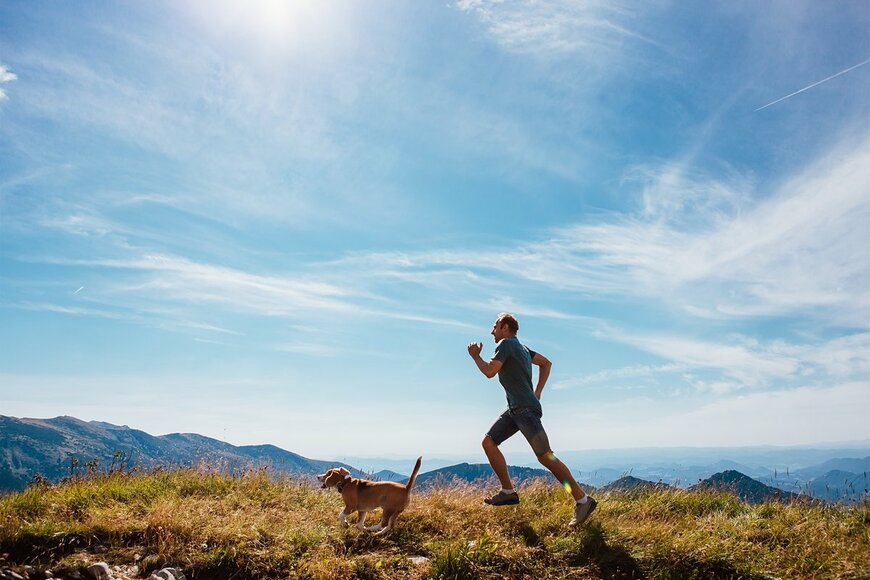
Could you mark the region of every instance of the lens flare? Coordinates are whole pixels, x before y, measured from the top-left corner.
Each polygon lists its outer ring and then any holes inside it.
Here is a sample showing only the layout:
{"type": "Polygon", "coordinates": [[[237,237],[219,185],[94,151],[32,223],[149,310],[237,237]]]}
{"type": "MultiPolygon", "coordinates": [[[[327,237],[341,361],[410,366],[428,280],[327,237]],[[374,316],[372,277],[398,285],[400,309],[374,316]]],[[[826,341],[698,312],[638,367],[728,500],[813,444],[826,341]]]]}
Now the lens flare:
{"type": "Polygon", "coordinates": [[[567,480],[566,480],[562,482],[562,484],[565,489],[569,494],[572,493],[572,488],[570,484],[567,480]]]}

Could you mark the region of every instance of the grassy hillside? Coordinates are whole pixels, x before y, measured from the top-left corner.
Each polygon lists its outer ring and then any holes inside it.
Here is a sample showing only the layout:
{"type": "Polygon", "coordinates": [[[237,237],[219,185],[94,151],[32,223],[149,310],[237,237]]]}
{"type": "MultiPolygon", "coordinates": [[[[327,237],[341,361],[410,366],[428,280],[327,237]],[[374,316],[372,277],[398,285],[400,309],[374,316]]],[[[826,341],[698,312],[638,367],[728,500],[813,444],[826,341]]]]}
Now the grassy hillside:
{"type": "Polygon", "coordinates": [[[101,561],[113,564],[139,564],[140,573],[172,565],[194,578],[261,577],[387,578],[398,577],[436,578],[513,577],[548,578],[648,577],[654,578],[870,578],[870,506],[747,505],[724,493],[673,490],[601,494],[599,508],[583,529],[569,530],[570,503],[561,487],[540,481],[524,488],[520,506],[495,508],[481,504],[481,490],[464,485],[416,493],[393,533],[383,538],[340,527],[336,517],[343,506],[335,490],[322,490],[302,481],[269,478],[262,472],[233,477],[189,470],[132,475],[119,473],[91,477],[53,486],[38,486],[0,498],[0,553],[7,554],[2,566],[34,565],[36,570],[101,561]]]}

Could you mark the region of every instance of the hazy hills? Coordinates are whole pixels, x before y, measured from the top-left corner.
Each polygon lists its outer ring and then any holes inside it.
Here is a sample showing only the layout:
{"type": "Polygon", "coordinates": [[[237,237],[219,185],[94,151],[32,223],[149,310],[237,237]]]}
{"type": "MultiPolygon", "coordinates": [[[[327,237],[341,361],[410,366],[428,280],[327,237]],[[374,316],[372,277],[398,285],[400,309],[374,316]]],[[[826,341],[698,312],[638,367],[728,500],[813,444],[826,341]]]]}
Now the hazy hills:
{"type": "Polygon", "coordinates": [[[766,485],[734,470],[728,470],[717,474],[690,487],[689,490],[706,489],[731,491],[742,500],[751,503],[760,503],[774,499],[787,501],[796,499],[799,495],[766,485]]]}
{"type": "MultiPolygon", "coordinates": [[[[423,473],[417,477],[417,485],[423,489],[434,485],[451,484],[458,482],[484,482],[492,480],[493,485],[497,487],[498,483],[489,464],[476,464],[463,463],[441,468],[423,473]]],[[[552,475],[547,470],[524,467],[510,466],[509,471],[515,485],[519,485],[529,480],[537,478],[551,479],[552,475]]]]}
{"type": "MultiPolygon", "coordinates": [[[[65,416],[48,419],[22,419],[0,416],[0,490],[21,490],[37,472],[52,481],[69,475],[74,471],[84,471],[88,462],[98,459],[97,469],[108,469],[112,464],[139,465],[144,467],[205,465],[224,470],[266,467],[288,473],[313,474],[341,464],[307,458],[271,445],[236,446],[200,435],[178,433],[160,436],[152,436],[142,431],[100,422],[88,422],[65,416]]],[[[358,474],[350,465],[343,465],[358,474]]]]}
{"type": "MultiPolygon", "coordinates": [[[[313,459],[270,445],[238,446],[193,433],[176,433],[157,437],[132,428],[95,421],[87,422],[71,417],[35,419],[0,416],[0,491],[22,490],[37,472],[51,481],[88,469],[105,470],[113,466],[205,466],[224,471],[258,468],[299,475],[312,475],[334,466],[345,466],[355,475],[379,480],[406,481],[406,461],[365,457],[365,472],[343,461],[313,459]],[[379,464],[396,468],[374,469],[379,464]]],[[[747,502],[772,497],[790,498],[794,494],[802,494],[829,501],[851,503],[867,497],[870,457],[849,457],[845,454],[868,451],[859,445],[853,449],[785,449],[778,455],[770,448],[718,450],[681,449],[568,452],[559,455],[570,466],[606,465],[602,467],[573,471],[583,485],[622,490],[673,485],[684,488],[688,485],[731,489],[747,502]],[[769,467],[758,463],[769,460],[769,467]]],[[[472,464],[462,461],[449,464],[449,459],[424,457],[424,466],[416,481],[424,488],[439,482],[493,480],[493,474],[488,464],[472,464]]],[[[550,473],[536,466],[510,465],[511,474],[516,483],[539,477],[550,478],[550,473]]]]}

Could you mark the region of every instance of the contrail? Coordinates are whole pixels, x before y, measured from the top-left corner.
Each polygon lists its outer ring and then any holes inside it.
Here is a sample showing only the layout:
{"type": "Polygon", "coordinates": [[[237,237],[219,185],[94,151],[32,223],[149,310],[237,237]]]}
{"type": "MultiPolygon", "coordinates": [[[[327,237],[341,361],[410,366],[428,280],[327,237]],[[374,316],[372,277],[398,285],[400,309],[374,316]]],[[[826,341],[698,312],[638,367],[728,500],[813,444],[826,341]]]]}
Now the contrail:
{"type": "Polygon", "coordinates": [[[73,295],[77,294],[82,290],[84,289],[84,286],[80,286],[73,294],[73,295]]]}
{"type": "Polygon", "coordinates": [[[848,68],[835,74],[792,93],[756,109],[752,112],[756,112],[803,92],[848,72],[864,65],[870,62],[870,58],[858,64],[848,68]]]}

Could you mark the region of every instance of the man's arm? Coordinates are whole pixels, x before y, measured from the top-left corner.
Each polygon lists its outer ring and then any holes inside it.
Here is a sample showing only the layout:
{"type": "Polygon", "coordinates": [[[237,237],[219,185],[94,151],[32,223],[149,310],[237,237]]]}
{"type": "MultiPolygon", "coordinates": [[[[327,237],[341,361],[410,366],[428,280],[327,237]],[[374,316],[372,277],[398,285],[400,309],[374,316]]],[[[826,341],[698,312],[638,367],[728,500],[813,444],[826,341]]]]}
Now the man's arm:
{"type": "Polygon", "coordinates": [[[551,361],[539,353],[535,353],[534,357],[532,358],[531,362],[539,367],[539,374],[537,386],[534,393],[539,400],[550,373],[552,365],[551,361]]]}
{"type": "Polygon", "coordinates": [[[502,362],[492,358],[488,363],[483,360],[480,355],[482,348],[482,343],[470,343],[468,346],[468,352],[475,362],[480,371],[488,378],[494,377],[498,372],[502,366],[502,362]]]}

